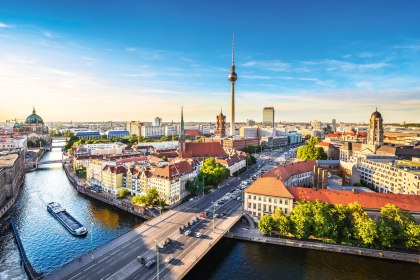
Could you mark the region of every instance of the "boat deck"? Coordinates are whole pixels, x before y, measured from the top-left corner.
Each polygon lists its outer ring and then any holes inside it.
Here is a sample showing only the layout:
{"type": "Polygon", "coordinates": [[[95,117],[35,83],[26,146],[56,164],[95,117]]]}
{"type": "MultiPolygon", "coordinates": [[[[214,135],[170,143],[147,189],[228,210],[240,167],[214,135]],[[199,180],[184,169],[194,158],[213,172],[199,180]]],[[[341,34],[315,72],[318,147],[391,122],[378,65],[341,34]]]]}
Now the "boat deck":
{"type": "Polygon", "coordinates": [[[74,218],[68,213],[66,212],[58,212],[60,213],[56,213],[57,217],[58,217],[67,225],[73,230],[75,230],[83,226],[74,218]]]}

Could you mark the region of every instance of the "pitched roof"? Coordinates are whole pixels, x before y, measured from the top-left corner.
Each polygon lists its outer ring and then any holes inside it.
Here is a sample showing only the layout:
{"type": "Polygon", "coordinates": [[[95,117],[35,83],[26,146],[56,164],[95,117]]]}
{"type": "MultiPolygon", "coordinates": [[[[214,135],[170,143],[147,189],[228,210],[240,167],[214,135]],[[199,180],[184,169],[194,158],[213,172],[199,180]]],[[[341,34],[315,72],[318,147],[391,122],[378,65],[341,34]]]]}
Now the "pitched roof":
{"type": "Polygon", "coordinates": [[[364,208],[369,209],[379,209],[387,204],[393,204],[403,210],[410,211],[420,211],[420,196],[416,195],[389,194],[370,192],[365,192],[355,193],[347,191],[333,190],[325,189],[313,190],[312,188],[292,187],[286,187],[289,192],[294,196],[294,200],[300,200],[304,199],[307,201],[314,201],[319,200],[333,205],[338,204],[347,205],[356,201],[364,208]]]}
{"type": "Polygon", "coordinates": [[[225,159],[216,159],[216,163],[217,162],[223,165],[230,166],[234,165],[235,164],[244,160],[245,160],[245,157],[243,157],[237,154],[234,155],[225,159]]]}
{"type": "Polygon", "coordinates": [[[169,180],[171,180],[180,176],[191,173],[194,171],[193,167],[187,162],[189,161],[183,160],[185,161],[181,161],[174,164],[170,164],[162,168],[155,168],[154,172],[154,176],[157,177],[169,180]]]}
{"type": "Polygon", "coordinates": [[[244,191],[245,193],[263,195],[268,196],[288,198],[293,198],[292,194],[288,191],[284,184],[279,180],[275,178],[271,177],[263,177],[258,179],[246,189],[244,191]]]}
{"type": "Polygon", "coordinates": [[[262,177],[274,177],[284,182],[292,176],[295,175],[312,171],[316,163],[317,162],[313,160],[309,160],[307,161],[303,161],[291,163],[283,166],[279,166],[275,167],[267,172],[268,173],[263,174],[262,177]]]}
{"type": "Polygon", "coordinates": [[[214,142],[199,143],[195,142],[189,142],[185,143],[185,150],[184,157],[226,157],[227,155],[220,143],[214,142]]]}
{"type": "Polygon", "coordinates": [[[109,171],[109,172],[118,174],[125,173],[125,167],[123,166],[119,166],[105,165],[102,170],[105,171],[109,171]]]}
{"type": "Polygon", "coordinates": [[[201,135],[201,131],[197,129],[185,129],[184,132],[185,130],[185,135],[188,136],[199,136],[201,135]]]}

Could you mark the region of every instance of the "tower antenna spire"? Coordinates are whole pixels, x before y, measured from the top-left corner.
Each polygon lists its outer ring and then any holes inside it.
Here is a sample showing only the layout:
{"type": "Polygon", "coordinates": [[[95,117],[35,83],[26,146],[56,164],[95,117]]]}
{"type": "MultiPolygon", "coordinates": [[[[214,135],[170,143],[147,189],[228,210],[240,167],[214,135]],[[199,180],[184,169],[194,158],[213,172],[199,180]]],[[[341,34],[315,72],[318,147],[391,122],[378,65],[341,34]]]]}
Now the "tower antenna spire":
{"type": "Polygon", "coordinates": [[[234,65],[234,32],[232,32],[232,65],[234,65]]]}

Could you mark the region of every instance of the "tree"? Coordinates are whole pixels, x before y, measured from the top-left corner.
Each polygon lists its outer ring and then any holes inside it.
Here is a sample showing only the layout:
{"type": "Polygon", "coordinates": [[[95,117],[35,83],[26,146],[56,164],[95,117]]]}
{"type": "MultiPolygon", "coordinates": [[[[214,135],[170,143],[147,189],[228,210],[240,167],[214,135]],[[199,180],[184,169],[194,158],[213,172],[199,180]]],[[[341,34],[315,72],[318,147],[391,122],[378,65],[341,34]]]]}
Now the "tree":
{"type": "Polygon", "coordinates": [[[140,196],[134,196],[132,199],[133,204],[134,204],[138,206],[143,206],[147,203],[146,200],[146,196],[144,195],[140,196]]]}
{"type": "Polygon", "coordinates": [[[356,238],[357,238],[361,241],[364,246],[368,246],[373,245],[374,241],[378,237],[376,225],[374,221],[371,218],[367,217],[362,217],[364,218],[360,218],[356,221],[354,230],[356,234],[356,238]]]}
{"type": "Polygon", "coordinates": [[[405,213],[399,208],[392,204],[388,204],[381,208],[381,215],[378,222],[381,221],[381,230],[388,226],[392,230],[391,243],[396,242],[402,242],[406,239],[405,230],[407,225],[414,222],[414,218],[411,214],[405,213]]]}
{"type": "Polygon", "coordinates": [[[352,219],[351,219],[353,238],[360,241],[364,246],[368,246],[373,245],[375,240],[378,236],[376,223],[372,219],[368,217],[366,212],[363,209],[361,205],[357,201],[349,204],[349,208],[351,215],[352,219]]]}
{"type": "Polygon", "coordinates": [[[391,247],[394,242],[395,242],[396,238],[393,234],[393,230],[391,226],[383,219],[379,219],[376,223],[377,226],[378,240],[381,246],[386,247],[391,247]]]}
{"type": "Polygon", "coordinates": [[[290,215],[290,219],[292,227],[292,233],[299,239],[305,239],[309,238],[312,233],[313,222],[314,224],[312,209],[312,204],[308,202],[304,201],[299,201],[297,206],[293,208],[290,215]]]}
{"type": "Polygon", "coordinates": [[[128,196],[129,192],[125,189],[120,189],[118,193],[118,197],[121,198],[126,198],[124,197],[128,196]]]}
{"type": "Polygon", "coordinates": [[[319,138],[317,137],[313,137],[309,139],[308,139],[306,143],[308,143],[306,145],[299,147],[298,151],[297,152],[297,157],[303,160],[314,160],[327,159],[327,155],[323,149],[322,147],[316,147],[316,144],[320,143],[319,142],[319,138]]]}
{"type": "Polygon", "coordinates": [[[272,216],[267,214],[262,216],[258,223],[258,227],[260,231],[264,234],[271,233],[275,228],[275,222],[272,216]]]}
{"type": "Polygon", "coordinates": [[[405,244],[407,248],[416,248],[420,247],[420,226],[419,224],[411,223],[409,224],[408,224],[405,230],[406,241],[405,244]]]}
{"type": "Polygon", "coordinates": [[[331,208],[329,204],[317,200],[315,203],[312,203],[313,221],[313,235],[317,237],[331,237],[334,228],[333,219],[332,213],[330,209],[331,208]]]}
{"type": "Polygon", "coordinates": [[[159,193],[156,188],[152,188],[148,190],[146,196],[146,201],[148,205],[158,205],[160,202],[160,197],[159,193]]]}
{"type": "Polygon", "coordinates": [[[333,220],[333,227],[331,235],[331,238],[340,243],[343,241],[347,243],[351,240],[351,217],[349,208],[340,204],[337,204],[332,207],[331,211],[333,220]]]}
{"type": "Polygon", "coordinates": [[[163,156],[162,159],[162,160],[167,161],[168,161],[168,157],[167,156],[163,156]]]}
{"type": "Polygon", "coordinates": [[[290,227],[290,223],[289,219],[280,208],[276,208],[276,209],[272,215],[275,225],[274,227],[278,232],[280,236],[284,236],[288,234],[289,233],[291,229],[290,227]]]}
{"type": "Polygon", "coordinates": [[[214,158],[206,158],[203,163],[203,164],[200,168],[200,170],[204,177],[204,179],[207,185],[214,186],[218,185],[220,183],[229,176],[230,173],[228,169],[222,165],[216,162],[214,158]]]}

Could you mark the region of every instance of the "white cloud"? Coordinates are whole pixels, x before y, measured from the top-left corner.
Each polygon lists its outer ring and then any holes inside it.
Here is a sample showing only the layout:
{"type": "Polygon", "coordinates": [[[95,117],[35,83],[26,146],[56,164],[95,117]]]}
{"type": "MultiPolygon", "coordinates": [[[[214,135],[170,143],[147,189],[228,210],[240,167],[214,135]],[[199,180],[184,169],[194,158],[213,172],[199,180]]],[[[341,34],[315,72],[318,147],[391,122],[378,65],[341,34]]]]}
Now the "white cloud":
{"type": "Polygon", "coordinates": [[[0,28],[13,28],[14,26],[1,22],[0,23],[0,28]]]}

